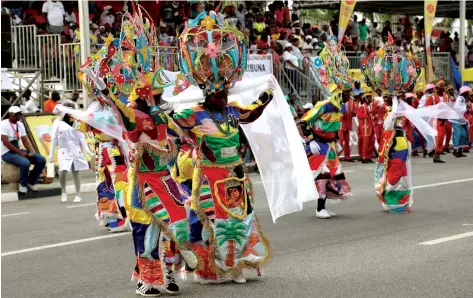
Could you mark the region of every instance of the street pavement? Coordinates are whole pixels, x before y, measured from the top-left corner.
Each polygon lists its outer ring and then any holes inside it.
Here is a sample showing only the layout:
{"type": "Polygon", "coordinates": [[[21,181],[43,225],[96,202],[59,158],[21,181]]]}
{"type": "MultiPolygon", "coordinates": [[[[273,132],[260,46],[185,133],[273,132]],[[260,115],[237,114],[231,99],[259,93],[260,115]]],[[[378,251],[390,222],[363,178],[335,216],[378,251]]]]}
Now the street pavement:
{"type": "MultiPolygon", "coordinates": [[[[348,202],[327,205],[328,209],[337,213],[335,218],[324,220],[315,218],[316,202],[308,203],[302,212],[291,214],[272,222],[260,177],[253,175],[256,197],[255,205],[263,230],[274,246],[274,257],[264,269],[264,278],[257,278],[254,273],[248,272],[248,282],[242,285],[229,283],[219,285],[181,284],[181,297],[425,297],[473,297],[473,236],[473,157],[455,159],[449,155],[443,157],[448,163],[440,165],[432,163],[431,159],[415,158],[413,164],[414,205],[410,214],[390,214],[383,211],[375,196],[373,185],[373,165],[346,164],[344,168],[354,195],[348,202]]],[[[94,193],[88,193],[79,204],[72,204],[73,195],[67,203],[61,203],[59,197],[15,202],[2,204],[1,235],[1,272],[3,297],[101,297],[135,297],[134,286],[130,281],[134,258],[132,239],[130,233],[110,234],[95,223],[94,193]]]]}

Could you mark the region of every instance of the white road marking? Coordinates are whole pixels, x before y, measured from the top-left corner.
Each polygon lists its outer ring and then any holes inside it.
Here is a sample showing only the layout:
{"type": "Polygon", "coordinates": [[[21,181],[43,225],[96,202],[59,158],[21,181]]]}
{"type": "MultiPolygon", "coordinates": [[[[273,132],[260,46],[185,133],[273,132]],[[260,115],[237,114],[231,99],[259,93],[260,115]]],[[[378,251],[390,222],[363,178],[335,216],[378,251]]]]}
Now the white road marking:
{"type": "Polygon", "coordinates": [[[461,225],[465,226],[473,226],[473,224],[469,224],[468,223],[464,224],[461,225]]]}
{"type": "Polygon", "coordinates": [[[112,234],[103,236],[99,236],[90,238],[87,238],[70,241],[53,244],[49,245],[41,246],[25,249],[7,252],[1,254],[1,257],[20,254],[35,251],[41,250],[58,247],[76,244],[88,242],[93,241],[110,238],[128,235],[132,233],[130,232],[121,232],[123,233],[112,234]]]}
{"type": "Polygon", "coordinates": [[[98,203],[85,203],[87,204],[82,204],[74,205],[66,206],[66,208],[70,208],[83,207],[88,206],[95,205],[98,203]]]}
{"type": "Polygon", "coordinates": [[[343,170],[344,173],[349,173],[356,172],[356,170],[354,169],[350,169],[352,170],[343,170]]]}
{"type": "Polygon", "coordinates": [[[261,184],[264,182],[260,181],[257,181],[253,182],[252,180],[252,184],[261,184]]]}
{"type": "Polygon", "coordinates": [[[425,242],[419,243],[419,245],[432,245],[439,244],[445,242],[456,240],[464,238],[473,236],[473,232],[466,232],[468,233],[464,233],[448,237],[441,238],[425,242]]]}
{"type": "Polygon", "coordinates": [[[0,216],[2,217],[6,217],[12,216],[23,215],[32,213],[30,212],[21,212],[20,213],[6,214],[0,216]]]}
{"type": "Polygon", "coordinates": [[[412,189],[418,189],[431,187],[445,185],[451,184],[460,183],[466,182],[473,181],[473,178],[470,178],[468,179],[455,180],[451,181],[443,182],[432,184],[423,185],[417,186],[412,187],[412,189]]]}

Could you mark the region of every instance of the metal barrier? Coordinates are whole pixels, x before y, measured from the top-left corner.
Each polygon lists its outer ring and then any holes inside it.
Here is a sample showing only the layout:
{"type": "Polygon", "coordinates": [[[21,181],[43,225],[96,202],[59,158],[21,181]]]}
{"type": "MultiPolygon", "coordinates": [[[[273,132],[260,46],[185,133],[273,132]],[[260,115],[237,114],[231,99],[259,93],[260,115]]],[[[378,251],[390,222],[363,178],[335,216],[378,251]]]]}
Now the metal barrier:
{"type": "Polygon", "coordinates": [[[80,68],[81,64],[80,57],[80,43],[71,43],[67,44],[60,44],[61,52],[61,56],[63,68],[61,74],[61,80],[63,84],[63,91],[71,91],[80,89],[81,87],[80,83],[77,76],[77,72],[80,68]]]}
{"type": "Polygon", "coordinates": [[[37,48],[36,41],[36,30],[37,30],[35,25],[20,25],[16,26],[12,26],[13,54],[13,64],[15,68],[28,69],[32,69],[37,68],[38,62],[37,48]]]}
{"type": "Polygon", "coordinates": [[[60,43],[61,39],[59,34],[48,34],[46,35],[38,35],[36,36],[39,49],[39,68],[43,69],[44,77],[44,81],[61,81],[61,64],[60,43]]]}

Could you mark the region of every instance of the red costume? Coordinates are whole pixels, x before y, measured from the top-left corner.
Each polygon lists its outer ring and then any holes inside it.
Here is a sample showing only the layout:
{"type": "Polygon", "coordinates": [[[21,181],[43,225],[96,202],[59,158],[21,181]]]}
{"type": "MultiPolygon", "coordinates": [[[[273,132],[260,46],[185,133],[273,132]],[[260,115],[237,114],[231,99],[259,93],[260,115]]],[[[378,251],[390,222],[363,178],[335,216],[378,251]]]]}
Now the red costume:
{"type": "Polygon", "coordinates": [[[469,150],[471,149],[471,145],[473,142],[473,105],[471,104],[469,104],[469,106],[465,114],[464,115],[465,119],[469,122],[469,147],[465,149],[469,150]]]}
{"type": "Polygon", "coordinates": [[[383,127],[384,118],[387,112],[387,108],[384,102],[381,106],[376,103],[373,103],[373,108],[372,112],[373,112],[374,131],[378,145],[378,148],[381,142],[384,130],[383,127]]]}
{"type": "MultiPolygon", "coordinates": [[[[452,136],[452,123],[448,121],[445,124],[445,133],[446,137],[444,146],[444,150],[448,150],[452,136]]],[[[450,106],[452,107],[454,103],[454,98],[447,94],[447,97],[444,97],[444,102],[450,106]]]]}
{"type": "MultiPolygon", "coordinates": [[[[446,124],[448,121],[444,119],[437,119],[436,125],[437,135],[435,139],[436,142],[435,151],[436,154],[440,154],[443,150],[446,131],[446,124]]],[[[428,106],[435,105],[445,100],[449,101],[448,100],[448,95],[445,93],[442,94],[442,100],[441,97],[436,93],[434,93],[427,98],[425,106],[428,106]]]]}
{"type": "Polygon", "coordinates": [[[341,119],[342,125],[339,131],[340,142],[343,147],[344,157],[345,155],[344,161],[351,160],[350,155],[350,133],[353,127],[352,123],[353,121],[353,116],[356,116],[356,105],[351,97],[346,103],[342,103],[343,109],[342,107],[343,114],[341,119]]]}
{"type": "Polygon", "coordinates": [[[373,155],[373,148],[372,144],[373,136],[373,120],[369,103],[364,103],[358,108],[357,115],[359,122],[358,131],[358,135],[359,153],[362,160],[370,160],[373,155]]]}

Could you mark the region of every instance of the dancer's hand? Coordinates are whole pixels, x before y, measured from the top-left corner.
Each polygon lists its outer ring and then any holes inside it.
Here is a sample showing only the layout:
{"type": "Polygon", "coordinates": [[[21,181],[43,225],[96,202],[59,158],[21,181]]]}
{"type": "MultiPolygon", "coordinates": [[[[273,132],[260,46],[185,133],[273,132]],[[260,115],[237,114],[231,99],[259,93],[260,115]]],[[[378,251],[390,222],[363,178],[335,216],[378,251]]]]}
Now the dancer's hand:
{"type": "Polygon", "coordinates": [[[51,156],[48,156],[48,162],[51,163],[53,162],[53,156],[49,155],[51,156]]]}
{"type": "Polygon", "coordinates": [[[100,77],[98,73],[96,74],[90,69],[87,68],[83,70],[86,75],[93,81],[94,81],[96,88],[97,88],[101,91],[105,90],[106,89],[106,85],[103,79],[101,78],[100,77]]]}
{"type": "Polygon", "coordinates": [[[268,82],[268,86],[267,90],[272,93],[273,93],[275,89],[277,84],[276,80],[273,75],[268,82]]]}

